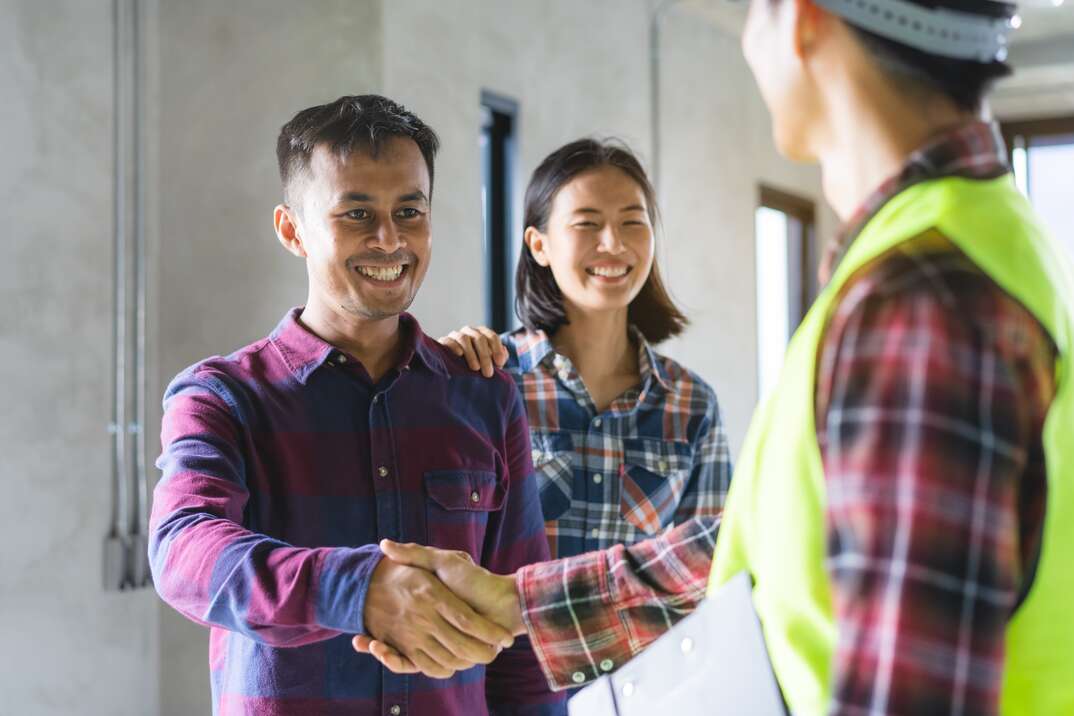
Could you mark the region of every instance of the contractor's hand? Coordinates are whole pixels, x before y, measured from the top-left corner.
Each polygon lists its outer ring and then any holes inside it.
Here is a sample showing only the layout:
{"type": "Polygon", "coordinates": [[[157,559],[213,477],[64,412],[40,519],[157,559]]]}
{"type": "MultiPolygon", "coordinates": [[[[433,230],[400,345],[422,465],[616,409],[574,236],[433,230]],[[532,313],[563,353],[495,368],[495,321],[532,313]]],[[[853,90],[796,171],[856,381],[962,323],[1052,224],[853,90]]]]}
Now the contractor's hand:
{"type": "Polygon", "coordinates": [[[508,357],[508,351],[497,334],[485,326],[472,327],[466,326],[439,339],[440,343],[451,350],[458,356],[464,358],[471,369],[480,372],[486,377],[492,377],[495,367],[503,367],[508,357]]]}
{"type": "Polygon", "coordinates": [[[364,609],[365,632],[377,641],[393,647],[399,655],[428,676],[436,678],[450,678],[456,671],[491,662],[503,647],[513,644],[513,635],[497,623],[480,615],[442,584],[430,570],[406,565],[386,557],[377,565],[368,589],[364,609]]]}
{"type": "MultiPolygon", "coordinates": [[[[505,627],[514,635],[523,634],[525,630],[514,577],[509,575],[496,575],[474,564],[467,553],[448,551],[411,544],[400,544],[385,540],[380,544],[387,560],[431,571],[459,597],[473,606],[479,613],[505,627]]],[[[430,676],[436,676],[427,670],[427,664],[414,660],[406,653],[393,647],[374,633],[372,638],[362,634],[353,638],[353,646],[357,651],[371,654],[390,670],[396,673],[424,673],[430,676]]]]}

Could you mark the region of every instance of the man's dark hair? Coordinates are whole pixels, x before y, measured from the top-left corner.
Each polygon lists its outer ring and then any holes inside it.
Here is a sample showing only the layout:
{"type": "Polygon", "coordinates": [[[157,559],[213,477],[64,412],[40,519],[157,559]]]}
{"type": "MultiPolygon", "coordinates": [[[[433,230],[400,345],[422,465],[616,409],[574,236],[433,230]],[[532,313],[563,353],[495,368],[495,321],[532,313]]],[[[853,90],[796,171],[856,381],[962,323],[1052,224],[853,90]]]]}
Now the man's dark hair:
{"type": "Polygon", "coordinates": [[[343,157],[361,149],[376,158],[383,142],[394,137],[409,138],[416,143],[427,165],[431,192],[434,173],[434,159],[439,147],[439,140],[435,132],[419,118],[399,104],[383,96],[371,95],[343,96],[333,102],[308,108],[299,112],[281,128],[277,143],[277,156],[280,176],[288,204],[292,199],[289,188],[295,176],[308,169],[315,146],[322,145],[343,157]]]}
{"type": "MultiPolygon", "coordinates": [[[[940,93],[948,98],[959,108],[966,111],[977,111],[996,81],[1011,74],[1011,68],[1003,61],[982,62],[943,57],[918,50],[862,29],[848,23],[883,69],[897,81],[902,80],[940,93]]],[[[908,0],[914,4],[929,8],[943,8],[995,18],[1010,19],[1016,14],[1017,7],[1012,3],[976,0],[908,0]]]]}
{"type": "MultiPolygon", "coordinates": [[[[547,231],[548,221],[556,194],[573,179],[584,172],[605,167],[613,167],[623,172],[637,183],[645,198],[650,220],[655,230],[658,214],[654,189],[639,161],[623,143],[614,140],[602,141],[587,138],[577,140],[558,149],[545,158],[533,173],[526,191],[524,205],[524,228],[533,227],[543,233],[547,231]]],[[[523,244],[516,276],[516,313],[528,330],[542,329],[551,337],[561,325],[568,323],[563,303],[563,296],[550,268],[539,265],[527,246],[523,244]]],[[[655,257],[652,269],[642,289],[628,306],[628,321],[639,329],[649,343],[658,343],[683,331],[688,321],[672,301],[663,284],[655,257]]]]}

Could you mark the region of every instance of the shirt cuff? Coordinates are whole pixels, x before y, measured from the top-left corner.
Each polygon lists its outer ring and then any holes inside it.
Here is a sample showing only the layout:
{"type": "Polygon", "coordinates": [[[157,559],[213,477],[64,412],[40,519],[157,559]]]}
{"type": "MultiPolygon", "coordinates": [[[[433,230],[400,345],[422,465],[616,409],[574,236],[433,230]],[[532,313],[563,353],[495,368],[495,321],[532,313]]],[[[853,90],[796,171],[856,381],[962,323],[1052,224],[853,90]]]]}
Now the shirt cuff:
{"type": "Polygon", "coordinates": [[[551,688],[557,690],[580,687],[619,667],[632,656],[629,634],[620,619],[617,608],[609,590],[606,555],[600,551],[574,557],[531,565],[518,570],[516,580],[523,620],[542,670],[551,688]]]}
{"type": "Polygon", "coordinates": [[[323,627],[350,634],[365,634],[364,607],[369,586],[373,573],[383,556],[377,544],[352,548],[338,548],[326,550],[316,579],[317,589],[315,603],[317,623],[323,627]]]}

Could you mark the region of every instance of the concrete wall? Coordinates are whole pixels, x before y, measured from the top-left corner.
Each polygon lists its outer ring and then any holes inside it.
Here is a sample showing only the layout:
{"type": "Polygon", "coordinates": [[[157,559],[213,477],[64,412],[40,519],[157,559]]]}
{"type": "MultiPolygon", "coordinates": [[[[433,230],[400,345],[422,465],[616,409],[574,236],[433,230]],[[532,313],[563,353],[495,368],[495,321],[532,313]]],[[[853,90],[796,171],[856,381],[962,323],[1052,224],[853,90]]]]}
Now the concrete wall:
{"type": "Polygon", "coordinates": [[[4,410],[0,410],[0,594],[0,713],[4,716],[141,716],[157,712],[157,601],[150,592],[119,593],[102,590],[102,545],[109,521],[111,368],[112,322],[112,23],[110,2],[6,0],[0,4],[0,91],[5,99],[0,121],[4,160],[0,168],[0,192],[4,198],[4,260],[0,264],[0,354],[4,410]]]}

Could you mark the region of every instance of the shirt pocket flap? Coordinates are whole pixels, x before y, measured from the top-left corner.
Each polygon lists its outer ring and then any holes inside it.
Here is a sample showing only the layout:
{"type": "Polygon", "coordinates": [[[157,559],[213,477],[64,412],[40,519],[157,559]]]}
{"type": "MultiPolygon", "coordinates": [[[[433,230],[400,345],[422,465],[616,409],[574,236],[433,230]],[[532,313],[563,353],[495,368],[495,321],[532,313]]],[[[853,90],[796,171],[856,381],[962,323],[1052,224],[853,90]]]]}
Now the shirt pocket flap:
{"type": "Polygon", "coordinates": [[[629,439],[624,441],[624,460],[620,477],[620,512],[623,518],[648,535],[654,535],[672,523],[675,512],[689,481],[693,458],[690,443],[647,439],[629,439]]]}
{"type": "Polygon", "coordinates": [[[486,471],[458,470],[440,470],[426,473],[424,478],[426,491],[429,498],[443,509],[453,511],[472,511],[487,512],[501,509],[506,498],[507,488],[497,477],[496,472],[486,471]]]}
{"type": "Polygon", "coordinates": [[[570,508],[573,491],[573,463],[572,441],[567,433],[545,433],[531,432],[531,440],[533,461],[544,519],[548,521],[558,519],[570,508]]]}

